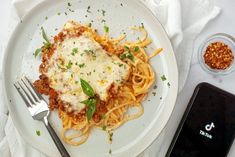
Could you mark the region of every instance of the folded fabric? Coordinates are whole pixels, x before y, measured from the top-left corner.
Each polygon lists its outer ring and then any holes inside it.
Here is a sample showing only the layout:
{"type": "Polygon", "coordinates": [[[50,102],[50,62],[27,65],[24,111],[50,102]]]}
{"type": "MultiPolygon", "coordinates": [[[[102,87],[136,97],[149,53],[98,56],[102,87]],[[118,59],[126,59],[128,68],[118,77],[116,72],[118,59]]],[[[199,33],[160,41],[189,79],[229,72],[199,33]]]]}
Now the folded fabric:
{"type": "MultiPolygon", "coordinates": [[[[213,0],[142,0],[145,5],[150,8],[164,26],[169,36],[172,43],[174,49],[179,71],[179,90],[181,90],[185,83],[189,70],[192,53],[193,46],[193,42],[196,37],[210,20],[214,18],[219,14],[220,10],[219,8],[213,5],[213,0]]],[[[27,144],[24,141],[18,133],[13,124],[10,116],[7,115],[7,109],[4,104],[3,99],[0,99],[0,152],[1,156],[6,157],[45,157],[45,155],[27,144]]],[[[26,14],[29,10],[42,1],[43,0],[13,0],[13,5],[12,16],[10,19],[9,29],[7,32],[9,37],[11,31],[20,20],[21,17],[26,14]]],[[[164,129],[162,133],[159,137],[148,149],[139,156],[142,157],[156,157],[161,148],[161,143],[164,139],[164,129]]]]}

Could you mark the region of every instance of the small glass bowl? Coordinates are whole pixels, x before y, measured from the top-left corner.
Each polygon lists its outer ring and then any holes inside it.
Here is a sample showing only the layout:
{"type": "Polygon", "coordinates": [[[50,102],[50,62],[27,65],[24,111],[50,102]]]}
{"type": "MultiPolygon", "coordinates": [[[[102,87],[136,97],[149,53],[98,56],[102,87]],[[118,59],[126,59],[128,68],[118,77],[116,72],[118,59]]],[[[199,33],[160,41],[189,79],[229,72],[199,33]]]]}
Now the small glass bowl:
{"type": "Polygon", "coordinates": [[[223,33],[219,33],[211,36],[204,41],[199,48],[198,53],[198,59],[201,66],[206,72],[217,75],[226,75],[232,73],[235,69],[235,58],[233,60],[230,66],[227,68],[223,70],[217,69],[213,69],[206,64],[203,57],[205,53],[206,49],[207,48],[209,44],[216,42],[221,42],[227,45],[232,51],[233,56],[235,57],[235,40],[233,37],[227,34],[223,33]]]}

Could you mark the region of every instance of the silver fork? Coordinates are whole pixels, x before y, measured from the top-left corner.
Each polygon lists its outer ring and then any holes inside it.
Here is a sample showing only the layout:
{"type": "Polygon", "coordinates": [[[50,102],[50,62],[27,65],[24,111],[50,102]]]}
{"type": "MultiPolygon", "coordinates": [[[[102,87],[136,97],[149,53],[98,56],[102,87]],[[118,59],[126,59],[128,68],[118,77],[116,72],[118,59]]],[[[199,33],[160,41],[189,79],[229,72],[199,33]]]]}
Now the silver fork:
{"type": "Polygon", "coordinates": [[[57,135],[54,130],[50,124],[48,120],[48,116],[50,112],[48,106],[46,102],[43,98],[35,89],[32,84],[27,77],[23,77],[20,81],[17,81],[14,85],[20,95],[24,101],[30,113],[34,120],[42,121],[46,127],[53,140],[59,151],[62,156],[63,157],[70,157],[69,153],[67,151],[57,135]]]}

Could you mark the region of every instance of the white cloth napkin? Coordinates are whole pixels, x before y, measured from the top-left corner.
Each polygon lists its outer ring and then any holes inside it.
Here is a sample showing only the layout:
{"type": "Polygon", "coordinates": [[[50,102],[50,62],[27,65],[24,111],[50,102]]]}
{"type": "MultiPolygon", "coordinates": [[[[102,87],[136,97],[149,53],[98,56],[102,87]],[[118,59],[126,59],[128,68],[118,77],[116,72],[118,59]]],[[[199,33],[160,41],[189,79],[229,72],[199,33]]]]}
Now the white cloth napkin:
{"type": "MultiPolygon", "coordinates": [[[[174,48],[179,70],[179,91],[183,88],[188,74],[193,50],[193,42],[196,37],[206,25],[209,21],[213,19],[220,13],[220,9],[213,4],[213,0],[142,0],[144,4],[146,4],[158,18],[165,28],[171,40],[172,44],[174,48]]],[[[45,155],[24,142],[24,141],[18,133],[13,124],[11,118],[8,114],[6,106],[4,105],[3,98],[0,98],[0,155],[3,157],[45,157],[45,155]]],[[[6,33],[4,41],[7,41],[7,35],[8,37],[15,26],[19,21],[21,17],[27,13],[26,12],[43,0],[13,0],[12,4],[13,8],[9,24],[9,29],[6,33]]],[[[146,151],[139,155],[141,157],[149,157],[164,156],[164,154],[158,154],[161,148],[161,144],[164,139],[164,130],[158,138],[146,151]]]]}

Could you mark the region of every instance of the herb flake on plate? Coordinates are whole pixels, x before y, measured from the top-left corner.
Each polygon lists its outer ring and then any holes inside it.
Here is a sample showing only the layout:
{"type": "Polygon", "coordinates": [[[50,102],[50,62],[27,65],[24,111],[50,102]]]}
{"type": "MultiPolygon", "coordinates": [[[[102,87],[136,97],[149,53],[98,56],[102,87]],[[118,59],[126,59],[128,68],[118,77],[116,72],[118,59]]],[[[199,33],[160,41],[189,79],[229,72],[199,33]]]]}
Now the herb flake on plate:
{"type": "Polygon", "coordinates": [[[167,79],[165,75],[162,75],[161,78],[162,81],[166,81],[167,79]]]}
{"type": "Polygon", "coordinates": [[[108,26],[104,26],[104,30],[107,34],[109,31],[109,27],[108,26]]]}
{"type": "Polygon", "coordinates": [[[102,11],[102,15],[105,16],[106,11],[104,10],[100,10],[102,11]]]}
{"type": "Polygon", "coordinates": [[[92,7],[90,6],[87,7],[87,12],[90,13],[91,13],[90,8],[92,7]]]}
{"type": "Polygon", "coordinates": [[[40,136],[41,134],[40,130],[37,130],[35,131],[37,136],[40,136]]]}

